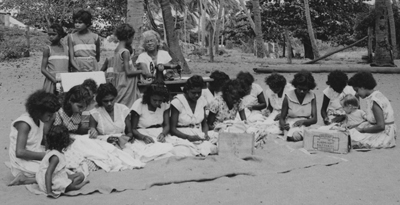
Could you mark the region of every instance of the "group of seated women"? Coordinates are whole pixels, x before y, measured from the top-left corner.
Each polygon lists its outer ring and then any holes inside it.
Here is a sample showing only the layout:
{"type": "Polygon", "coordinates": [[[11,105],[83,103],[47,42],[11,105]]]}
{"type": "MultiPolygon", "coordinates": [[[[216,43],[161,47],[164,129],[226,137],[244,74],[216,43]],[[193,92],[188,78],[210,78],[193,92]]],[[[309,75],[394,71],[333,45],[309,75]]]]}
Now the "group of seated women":
{"type": "MultiPolygon", "coordinates": [[[[302,141],[304,129],[317,123],[317,98],[312,90],[317,86],[311,72],[302,70],[295,74],[292,82],[288,83],[282,75],[275,73],[268,76],[265,81],[269,88],[264,92],[260,85],[255,84],[253,76],[247,72],[240,72],[234,80],[223,72],[215,71],[209,76],[214,80],[206,87],[202,77],[197,75],[190,77],[184,86],[182,94],[171,97],[167,88],[164,84],[155,83],[146,88],[141,98],[135,101],[131,107],[114,102],[118,92],[111,83],[102,84],[93,92],[87,86],[79,85],[72,88],[64,95],[62,106],[54,95],[40,91],[33,93],[28,99],[26,104],[27,112],[12,123],[11,129],[9,154],[12,174],[19,177],[13,184],[32,182],[32,176],[37,171],[39,162],[45,155],[43,138],[52,125],[64,125],[70,133],[72,140],[70,146],[64,151],[69,168],[79,170],[87,175],[89,171],[100,169],[107,171],[116,171],[142,167],[149,161],[172,156],[204,156],[217,153],[218,126],[229,121],[242,120],[249,126],[259,124],[264,125],[273,134],[284,134],[288,141],[302,141]],[[94,107],[89,112],[89,126],[82,125],[82,113],[89,107],[94,107]]],[[[347,75],[340,71],[333,71],[328,76],[327,87],[324,91],[321,115],[325,124],[340,123],[349,114],[343,101],[345,96],[352,95],[366,100],[365,119],[368,125],[349,130],[355,148],[389,148],[395,146],[396,130],[393,110],[389,101],[381,92],[375,90],[376,82],[371,73],[359,72],[348,80],[347,75]]]]}

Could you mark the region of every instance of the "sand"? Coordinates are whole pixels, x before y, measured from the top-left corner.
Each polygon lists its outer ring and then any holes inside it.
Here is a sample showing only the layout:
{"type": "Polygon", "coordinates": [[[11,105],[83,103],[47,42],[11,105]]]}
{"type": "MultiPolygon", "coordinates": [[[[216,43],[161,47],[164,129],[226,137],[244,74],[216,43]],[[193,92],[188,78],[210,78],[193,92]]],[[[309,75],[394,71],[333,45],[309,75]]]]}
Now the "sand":
{"type": "MultiPolygon", "coordinates": [[[[7,187],[6,185],[12,178],[9,169],[2,163],[9,160],[8,153],[10,123],[25,110],[24,106],[25,100],[30,93],[42,87],[44,78],[40,72],[41,54],[37,53],[32,56],[12,62],[0,63],[0,105],[1,109],[0,122],[0,146],[0,171],[1,175],[0,190],[0,204],[144,204],[400,204],[400,152],[399,148],[375,150],[367,152],[359,152],[353,151],[347,155],[330,154],[333,156],[342,158],[346,160],[336,165],[330,166],[316,166],[294,170],[284,174],[249,176],[223,177],[213,181],[201,182],[191,182],[158,186],[142,191],[127,191],[104,194],[95,193],[90,195],[70,197],[63,196],[56,200],[49,199],[43,196],[38,196],[28,192],[24,186],[7,187]]],[[[208,76],[210,72],[218,69],[227,72],[232,78],[241,70],[253,73],[257,82],[265,89],[264,79],[268,74],[255,74],[251,69],[267,63],[274,64],[285,62],[285,60],[256,59],[251,55],[231,51],[228,55],[215,57],[217,62],[211,63],[206,60],[195,59],[189,62],[194,74],[208,76]]],[[[399,113],[400,105],[399,79],[400,75],[392,74],[375,74],[374,76],[378,82],[377,89],[381,91],[390,99],[395,112],[396,119],[400,119],[399,113]]],[[[318,85],[315,90],[318,100],[318,110],[322,102],[322,91],[326,86],[327,74],[322,73],[314,75],[318,85]]],[[[292,79],[293,73],[283,74],[288,80],[292,79]]],[[[355,63],[352,61],[335,63],[346,64],[355,63]]],[[[319,114],[319,125],[322,122],[319,114]]],[[[395,123],[399,127],[399,120],[395,123]]]]}

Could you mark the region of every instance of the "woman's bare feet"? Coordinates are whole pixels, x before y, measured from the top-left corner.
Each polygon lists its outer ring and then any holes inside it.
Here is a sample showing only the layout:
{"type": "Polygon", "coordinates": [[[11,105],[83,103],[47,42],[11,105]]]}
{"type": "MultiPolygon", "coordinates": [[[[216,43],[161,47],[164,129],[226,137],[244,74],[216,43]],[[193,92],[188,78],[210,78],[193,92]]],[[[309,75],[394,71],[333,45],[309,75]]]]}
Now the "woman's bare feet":
{"type": "Polygon", "coordinates": [[[7,185],[10,186],[24,185],[37,183],[35,178],[33,177],[29,177],[25,176],[21,171],[20,173],[18,173],[16,177],[7,185]]]}

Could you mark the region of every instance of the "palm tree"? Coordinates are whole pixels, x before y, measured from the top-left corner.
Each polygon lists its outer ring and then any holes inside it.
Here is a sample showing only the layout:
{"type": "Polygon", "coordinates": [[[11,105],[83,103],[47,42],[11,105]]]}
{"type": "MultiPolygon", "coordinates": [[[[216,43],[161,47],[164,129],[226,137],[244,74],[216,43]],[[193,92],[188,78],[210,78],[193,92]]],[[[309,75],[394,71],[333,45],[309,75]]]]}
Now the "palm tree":
{"type": "Polygon", "coordinates": [[[220,33],[220,27],[222,15],[223,10],[224,6],[225,0],[220,0],[218,14],[217,23],[216,21],[215,36],[215,52],[218,56],[219,41],[220,33]]]}
{"type": "Polygon", "coordinates": [[[176,36],[174,24],[174,19],[172,15],[170,1],[168,0],[159,0],[161,5],[163,20],[165,27],[169,52],[174,61],[180,62],[183,68],[183,73],[190,73],[190,70],[186,61],[182,53],[181,49],[179,45],[179,42],[176,36]]]}
{"type": "Polygon", "coordinates": [[[262,34],[261,19],[260,9],[259,0],[253,0],[253,9],[255,26],[256,40],[256,52],[257,58],[263,58],[264,56],[265,49],[264,48],[264,43],[262,34]]]}
{"type": "Polygon", "coordinates": [[[131,25],[134,28],[136,32],[135,32],[133,44],[135,45],[135,49],[139,47],[140,38],[142,33],[143,18],[144,12],[144,0],[127,0],[127,16],[126,14],[127,23],[131,25]]]}
{"type": "Polygon", "coordinates": [[[319,58],[319,54],[316,43],[316,39],[315,38],[313,29],[311,20],[310,11],[309,2],[308,0],[304,0],[305,9],[305,13],[307,25],[308,32],[311,43],[312,48],[314,56],[312,57],[317,58],[319,58]]]}
{"type": "Polygon", "coordinates": [[[255,24],[251,17],[251,15],[249,11],[247,9],[245,5],[244,0],[240,0],[240,3],[242,8],[245,12],[247,16],[247,18],[250,23],[251,27],[253,30],[254,32],[255,30],[255,24]]]}
{"type": "Polygon", "coordinates": [[[389,22],[391,46],[393,51],[393,57],[394,59],[398,57],[398,53],[396,40],[396,36],[395,23],[393,11],[392,4],[391,0],[386,0],[386,6],[387,6],[389,22]]]}
{"type": "Polygon", "coordinates": [[[376,0],[375,3],[375,10],[376,14],[375,19],[375,34],[376,42],[374,60],[372,64],[371,62],[371,66],[394,66],[393,59],[391,51],[389,47],[388,36],[388,20],[386,3],[384,2],[387,0],[376,0]]]}

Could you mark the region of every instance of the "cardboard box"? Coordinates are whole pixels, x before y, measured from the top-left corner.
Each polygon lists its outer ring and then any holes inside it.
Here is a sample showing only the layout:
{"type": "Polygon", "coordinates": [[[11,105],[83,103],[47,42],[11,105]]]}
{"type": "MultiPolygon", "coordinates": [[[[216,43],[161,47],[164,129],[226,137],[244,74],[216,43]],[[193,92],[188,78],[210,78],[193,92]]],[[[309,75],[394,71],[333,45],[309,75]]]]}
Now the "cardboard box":
{"type": "Polygon", "coordinates": [[[344,154],[349,152],[351,147],[351,142],[350,137],[348,133],[335,130],[327,130],[309,129],[305,129],[304,133],[303,142],[303,146],[305,150],[312,151],[322,151],[327,152],[344,154]]]}
{"type": "Polygon", "coordinates": [[[218,155],[223,156],[227,156],[232,155],[240,158],[255,154],[254,153],[254,136],[253,134],[241,133],[235,133],[221,132],[223,133],[219,133],[218,142],[218,155]]]}

